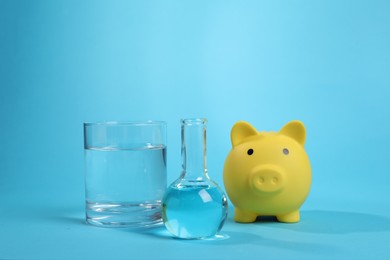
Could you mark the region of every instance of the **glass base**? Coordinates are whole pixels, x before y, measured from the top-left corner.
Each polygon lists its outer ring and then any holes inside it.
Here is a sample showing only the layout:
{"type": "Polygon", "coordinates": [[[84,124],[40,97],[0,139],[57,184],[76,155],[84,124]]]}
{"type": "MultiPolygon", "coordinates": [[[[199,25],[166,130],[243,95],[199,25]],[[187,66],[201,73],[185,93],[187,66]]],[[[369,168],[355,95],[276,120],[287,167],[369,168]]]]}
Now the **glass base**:
{"type": "Polygon", "coordinates": [[[139,203],[135,204],[123,203],[107,203],[87,202],[86,207],[86,221],[90,224],[101,227],[149,227],[162,224],[161,207],[161,203],[139,203]]]}

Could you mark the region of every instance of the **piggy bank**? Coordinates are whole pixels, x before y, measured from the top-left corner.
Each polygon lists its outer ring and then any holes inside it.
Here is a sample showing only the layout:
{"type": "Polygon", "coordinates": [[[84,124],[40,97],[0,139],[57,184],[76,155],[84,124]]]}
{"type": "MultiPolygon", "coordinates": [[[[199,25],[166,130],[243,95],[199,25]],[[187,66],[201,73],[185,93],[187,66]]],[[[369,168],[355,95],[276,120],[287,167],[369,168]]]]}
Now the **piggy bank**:
{"type": "Polygon", "coordinates": [[[309,194],[311,183],[311,169],[309,159],[304,149],[306,131],[302,121],[292,121],[288,123],[278,132],[259,132],[247,122],[239,121],[232,127],[231,134],[232,149],[225,160],[223,178],[227,194],[235,208],[234,221],[245,223],[256,221],[257,217],[266,216],[276,216],[278,221],[289,223],[299,222],[300,218],[299,209],[309,194]]]}

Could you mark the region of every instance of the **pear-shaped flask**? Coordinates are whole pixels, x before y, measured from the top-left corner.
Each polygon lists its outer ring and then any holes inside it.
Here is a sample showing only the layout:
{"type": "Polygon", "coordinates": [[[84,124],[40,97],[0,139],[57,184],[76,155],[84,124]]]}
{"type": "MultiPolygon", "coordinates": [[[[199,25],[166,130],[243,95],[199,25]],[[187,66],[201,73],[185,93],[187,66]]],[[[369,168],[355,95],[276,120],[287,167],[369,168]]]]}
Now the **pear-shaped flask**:
{"type": "Polygon", "coordinates": [[[182,145],[181,149],[182,159],[182,171],[180,177],[170,185],[165,193],[163,200],[163,220],[166,227],[175,237],[187,239],[198,239],[214,237],[219,232],[223,225],[227,216],[227,198],[225,194],[216,183],[209,178],[206,165],[206,131],[207,119],[185,119],[181,120],[181,137],[182,145]]]}

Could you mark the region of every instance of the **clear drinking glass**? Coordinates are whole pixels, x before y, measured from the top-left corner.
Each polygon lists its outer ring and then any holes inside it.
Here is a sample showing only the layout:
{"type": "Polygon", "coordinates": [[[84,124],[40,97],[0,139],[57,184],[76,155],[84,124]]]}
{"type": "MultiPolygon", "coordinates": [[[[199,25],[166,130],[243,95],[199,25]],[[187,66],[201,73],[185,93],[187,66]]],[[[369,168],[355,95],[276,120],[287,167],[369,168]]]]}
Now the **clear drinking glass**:
{"type": "Polygon", "coordinates": [[[162,223],[161,210],[161,201],[167,185],[166,162],[166,123],[158,121],[146,121],[142,122],[110,122],[84,123],[85,174],[86,194],[86,219],[88,223],[99,226],[117,227],[126,226],[148,226],[162,223]]]}

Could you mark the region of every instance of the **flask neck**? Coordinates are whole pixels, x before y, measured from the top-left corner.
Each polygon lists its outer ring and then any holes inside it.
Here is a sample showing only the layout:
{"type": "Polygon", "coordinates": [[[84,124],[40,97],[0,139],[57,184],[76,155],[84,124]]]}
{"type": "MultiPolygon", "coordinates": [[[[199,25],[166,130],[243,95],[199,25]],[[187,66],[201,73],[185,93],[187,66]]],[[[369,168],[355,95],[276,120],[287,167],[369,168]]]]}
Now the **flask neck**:
{"type": "Polygon", "coordinates": [[[207,119],[185,119],[181,121],[181,129],[182,145],[181,149],[182,161],[182,173],[181,177],[185,179],[197,180],[202,181],[200,180],[208,179],[206,161],[206,131],[207,119]]]}

